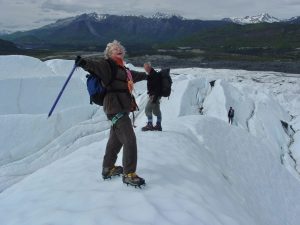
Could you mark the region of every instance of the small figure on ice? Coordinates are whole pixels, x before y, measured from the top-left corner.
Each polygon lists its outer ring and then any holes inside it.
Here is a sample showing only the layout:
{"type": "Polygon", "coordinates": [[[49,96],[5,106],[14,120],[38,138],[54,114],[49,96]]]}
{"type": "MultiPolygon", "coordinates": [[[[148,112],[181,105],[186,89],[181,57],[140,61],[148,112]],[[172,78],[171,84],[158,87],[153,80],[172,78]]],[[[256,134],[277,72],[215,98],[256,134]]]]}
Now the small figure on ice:
{"type": "Polygon", "coordinates": [[[234,115],[234,110],[231,106],[228,112],[228,121],[230,125],[231,123],[231,126],[233,121],[234,115]]]}

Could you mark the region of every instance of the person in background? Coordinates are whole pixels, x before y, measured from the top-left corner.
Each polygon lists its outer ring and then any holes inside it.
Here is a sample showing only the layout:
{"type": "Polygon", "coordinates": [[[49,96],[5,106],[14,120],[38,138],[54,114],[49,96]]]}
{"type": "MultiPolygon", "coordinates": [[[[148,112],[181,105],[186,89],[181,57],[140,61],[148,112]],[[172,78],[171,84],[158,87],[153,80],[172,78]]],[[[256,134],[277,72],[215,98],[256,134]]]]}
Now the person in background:
{"type": "Polygon", "coordinates": [[[203,115],[203,111],[204,107],[202,105],[199,109],[200,116],[201,115],[203,115]]]}
{"type": "Polygon", "coordinates": [[[161,86],[161,75],[152,68],[151,63],[150,64],[149,62],[144,64],[144,68],[146,72],[148,75],[147,81],[148,101],[145,108],[145,113],[147,117],[148,122],[147,122],[146,126],[142,127],[142,131],[162,131],[161,123],[162,117],[161,110],[160,110],[161,86]],[[156,116],[156,124],[154,127],[153,124],[153,115],[156,116]]]}
{"type": "Polygon", "coordinates": [[[137,162],[137,145],[135,133],[130,120],[129,114],[132,110],[133,96],[132,97],[133,84],[136,82],[147,79],[147,73],[132,71],[125,67],[124,57],[125,55],[125,49],[118,41],[114,40],[113,42],[107,44],[104,54],[104,58],[99,59],[83,58],[77,56],[75,63],[77,65],[90,73],[94,74],[100,78],[107,89],[107,93],[103,102],[103,109],[106,114],[108,119],[112,121],[109,138],[107,143],[102,165],[102,175],[103,179],[106,179],[123,174],[123,183],[135,186],[140,186],[145,184],[145,180],[136,174],[137,162]],[[118,155],[118,154],[123,146],[123,156],[122,161],[123,167],[115,165],[118,155]],[[112,73],[111,65],[113,65],[114,70],[116,70],[115,77],[111,83],[112,73]]]}
{"type": "Polygon", "coordinates": [[[228,112],[228,120],[229,124],[232,124],[234,116],[234,110],[231,106],[228,112]]]}

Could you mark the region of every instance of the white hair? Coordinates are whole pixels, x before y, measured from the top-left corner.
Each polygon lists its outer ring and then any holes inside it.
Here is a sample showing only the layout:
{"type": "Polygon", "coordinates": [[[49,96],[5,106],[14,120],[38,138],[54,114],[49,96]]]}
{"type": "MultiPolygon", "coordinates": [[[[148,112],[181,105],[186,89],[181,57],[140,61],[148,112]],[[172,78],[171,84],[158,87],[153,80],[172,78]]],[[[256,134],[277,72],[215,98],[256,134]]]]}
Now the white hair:
{"type": "Polygon", "coordinates": [[[119,48],[123,51],[123,52],[125,56],[126,51],[124,46],[122,46],[120,42],[116,40],[115,40],[112,42],[108,43],[105,50],[104,51],[104,56],[106,59],[110,58],[110,57],[112,54],[112,48],[115,47],[115,46],[119,48]]]}
{"type": "Polygon", "coordinates": [[[143,64],[146,65],[147,65],[151,67],[151,62],[150,61],[145,63],[143,64]]]}

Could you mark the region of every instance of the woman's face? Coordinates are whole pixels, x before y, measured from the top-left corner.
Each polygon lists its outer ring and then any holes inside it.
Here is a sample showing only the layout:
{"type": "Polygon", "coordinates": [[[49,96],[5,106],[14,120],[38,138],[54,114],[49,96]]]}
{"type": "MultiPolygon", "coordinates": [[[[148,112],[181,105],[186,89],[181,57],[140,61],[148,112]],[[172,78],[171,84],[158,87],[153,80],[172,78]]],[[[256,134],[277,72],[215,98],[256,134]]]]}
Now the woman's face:
{"type": "Polygon", "coordinates": [[[116,45],[112,47],[111,52],[111,58],[118,58],[123,60],[124,58],[124,52],[122,48],[116,45]]]}
{"type": "Polygon", "coordinates": [[[145,71],[149,74],[151,70],[151,66],[149,64],[145,63],[144,66],[145,71]]]}

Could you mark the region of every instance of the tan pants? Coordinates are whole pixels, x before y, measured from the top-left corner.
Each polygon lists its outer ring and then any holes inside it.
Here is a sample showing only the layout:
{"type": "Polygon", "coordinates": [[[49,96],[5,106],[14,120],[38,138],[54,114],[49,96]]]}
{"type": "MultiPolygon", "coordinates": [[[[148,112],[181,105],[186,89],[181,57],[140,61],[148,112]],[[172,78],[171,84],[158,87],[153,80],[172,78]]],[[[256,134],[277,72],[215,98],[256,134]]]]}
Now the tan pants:
{"type": "Polygon", "coordinates": [[[110,168],[115,165],[117,158],[118,154],[123,146],[123,156],[122,161],[124,174],[132,173],[136,171],[137,161],[137,148],[136,137],[132,126],[131,121],[128,115],[124,115],[123,117],[118,120],[116,124],[111,127],[109,139],[106,146],[106,151],[103,160],[103,167],[108,167],[110,168]]]}
{"type": "Polygon", "coordinates": [[[150,96],[146,105],[145,109],[145,113],[148,119],[152,121],[152,119],[153,115],[157,116],[159,121],[160,123],[161,121],[161,116],[162,118],[160,107],[160,99],[156,99],[158,100],[154,103],[152,102],[153,100],[153,96],[150,96]]]}

